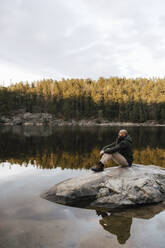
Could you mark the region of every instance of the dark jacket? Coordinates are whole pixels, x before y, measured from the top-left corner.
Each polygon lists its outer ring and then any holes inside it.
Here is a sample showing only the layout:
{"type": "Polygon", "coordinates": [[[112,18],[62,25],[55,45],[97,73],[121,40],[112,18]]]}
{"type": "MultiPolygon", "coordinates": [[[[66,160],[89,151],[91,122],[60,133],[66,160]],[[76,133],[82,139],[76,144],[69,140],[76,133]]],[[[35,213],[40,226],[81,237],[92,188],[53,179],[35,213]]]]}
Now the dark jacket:
{"type": "Polygon", "coordinates": [[[111,154],[115,152],[118,152],[125,157],[129,164],[130,165],[132,164],[133,160],[132,142],[132,138],[128,135],[124,136],[126,137],[118,137],[116,141],[111,144],[104,147],[102,149],[104,152],[105,153],[111,154]]]}

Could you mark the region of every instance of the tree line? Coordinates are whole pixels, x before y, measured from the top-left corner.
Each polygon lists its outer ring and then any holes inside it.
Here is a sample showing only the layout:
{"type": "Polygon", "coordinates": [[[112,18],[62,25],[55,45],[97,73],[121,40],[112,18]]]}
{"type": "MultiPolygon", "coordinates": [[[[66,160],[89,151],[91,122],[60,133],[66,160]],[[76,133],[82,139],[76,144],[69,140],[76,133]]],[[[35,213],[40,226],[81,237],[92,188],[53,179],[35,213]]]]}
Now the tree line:
{"type": "Polygon", "coordinates": [[[10,85],[9,87],[0,86],[0,115],[9,115],[22,108],[25,112],[44,112],[51,113],[56,118],[62,118],[66,120],[72,119],[95,118],[99,120],[106,119],[109,121],[119,121],[142,122],[153,120],[162,123],[165,119],[165,78],[161,79],[157,78],[149,79],[144,78],[130,79],[114,77],[106,78],[101,77],[97,80],[85,79],[64,79],[60,80],[44,79],[43,80],[30,83],[24,83],[22,82],[10,85]]]}

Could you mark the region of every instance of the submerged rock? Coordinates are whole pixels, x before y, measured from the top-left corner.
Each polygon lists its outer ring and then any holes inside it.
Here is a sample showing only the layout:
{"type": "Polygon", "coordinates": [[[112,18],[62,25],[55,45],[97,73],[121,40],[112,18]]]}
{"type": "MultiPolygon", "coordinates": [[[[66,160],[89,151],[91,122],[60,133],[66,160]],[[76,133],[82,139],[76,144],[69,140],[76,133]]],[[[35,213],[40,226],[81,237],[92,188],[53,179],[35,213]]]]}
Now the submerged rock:
{"type": "Polygon", "coordinates": [[[165,169],[152,165],[147,166],[141,165],[134,165],[131,167],[126,167],[124,168],[119,166],[105,169],[103,172],[95,173],[91,171],[85,175],[80,176],[66,180],[56,185],[42,195],[42,197],[48,200],[63,204],[74,206],[84,206],[92,208],[101,207],[111,209],[117,209],[134,206],[155,203],[165,200],[165,169]]]}

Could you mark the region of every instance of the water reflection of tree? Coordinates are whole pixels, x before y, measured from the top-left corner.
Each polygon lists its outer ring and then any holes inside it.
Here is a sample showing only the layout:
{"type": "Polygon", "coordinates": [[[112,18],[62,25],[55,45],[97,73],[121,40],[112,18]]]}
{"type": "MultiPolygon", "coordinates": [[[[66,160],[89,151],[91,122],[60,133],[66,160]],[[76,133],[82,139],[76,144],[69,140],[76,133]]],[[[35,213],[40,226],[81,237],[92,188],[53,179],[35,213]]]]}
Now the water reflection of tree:
{"type": "MultiPolygon", "coordinates": [[[[12,164],[15,163],[27,165],[30,163],[40,168],[56,168],[58,165],[62,168],[90,168],[99,158],[99,151],[102,146],[112,142],[114,139],[119,128],[103,129],[95,129],[90,128],[86,129],[58,129],[55,131],[46,129],[41,132],[37,129],[36,134],[33,129],[31,134],[29,130],[24,134],[24,129],[17,129],[16,132],[10,129],[5,132],[0,131],[0,162],[8,161],[12,164]]],[[[162,143],[162,138],[165,138],[165,132],[161,129],[152,129],[152,130],[135,128],[136,129],[128,128],[134,140],[134,163],[149,164],[153,164],[165,167],[165,154],[164,143],[162,143]],[[146,133],[149,137],[148,143],[146,145],[147,138],[146,133]],[[152,137],[152,142],[150,142],[150,137],[152,137]]]]}
{"type": "MultiPolygon", "coordinates": [[[[62,151],[58,151],[58,150],[55,152],[44,149],[43,151],[39,151],[32,155],[30,151],[27,151],[25,155],[25,153],[20,153],[20,155],[16,154],[17,155],[11,154],[10,156],[10,152],[6,157],[0,158],[0,162],[4,162],[7,161],[11,163],[12,164],[18,164],[28,166],[29,163],[37,167],[45,169],[49,169],[53,168],[60,167],[63,169],[68,168],[72,169],[83,168],[89,169],[99,158],[98,153],[99,155],[99,151],[98,148],[94,148],[91,153],[87,153],[81,154],[77,152],[73,153],[62,151]]],[[[146,164],[153,164],[165,167],[165,150],[161,149],[154,149],[149,147],[145,149],[140,151],[135,149],[134,153],[135,163],[146,164]]],[[[110,166],[114,166],[117,165],[113,162],[108,163],[106,167],[110,166]]]]}

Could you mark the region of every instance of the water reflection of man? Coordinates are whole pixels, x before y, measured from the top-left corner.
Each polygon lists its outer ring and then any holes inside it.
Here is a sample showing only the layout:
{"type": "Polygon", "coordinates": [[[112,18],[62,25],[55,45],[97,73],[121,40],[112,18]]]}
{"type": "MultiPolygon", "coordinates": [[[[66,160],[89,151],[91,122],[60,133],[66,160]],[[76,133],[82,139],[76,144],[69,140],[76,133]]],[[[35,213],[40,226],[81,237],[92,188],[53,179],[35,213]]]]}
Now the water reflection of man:
{"type": "Polygon", "coordinates": [[[92,167],[91,169],[96,172],[99,172],[104,170],[104,165],[109,161],[112,159],[113,160],[118,164],[124,167],[131,166],[133,161],[132,143],[132,139],[128,133],[127,130],[123,129],[119,131],[118,136],[115,142],[104,147],[102,149],[100,153],[101,159],[96,166],[92,167]]]}
{"type": "Polygon", "coordinates": [[[125,244],[125,242],[129,239],[130,235],[130,231],[132,222],[132,217],[128,217],[123,216],[118,213],[119,214],[113,213],[109,214],[109,216],[107,212],[96,211],[97,215],[101,215],[102,217],[103,218],[99,221],[101,225],[102,225],[105,230],[117,236],[117,239],[120,244],[125,244]]]}

